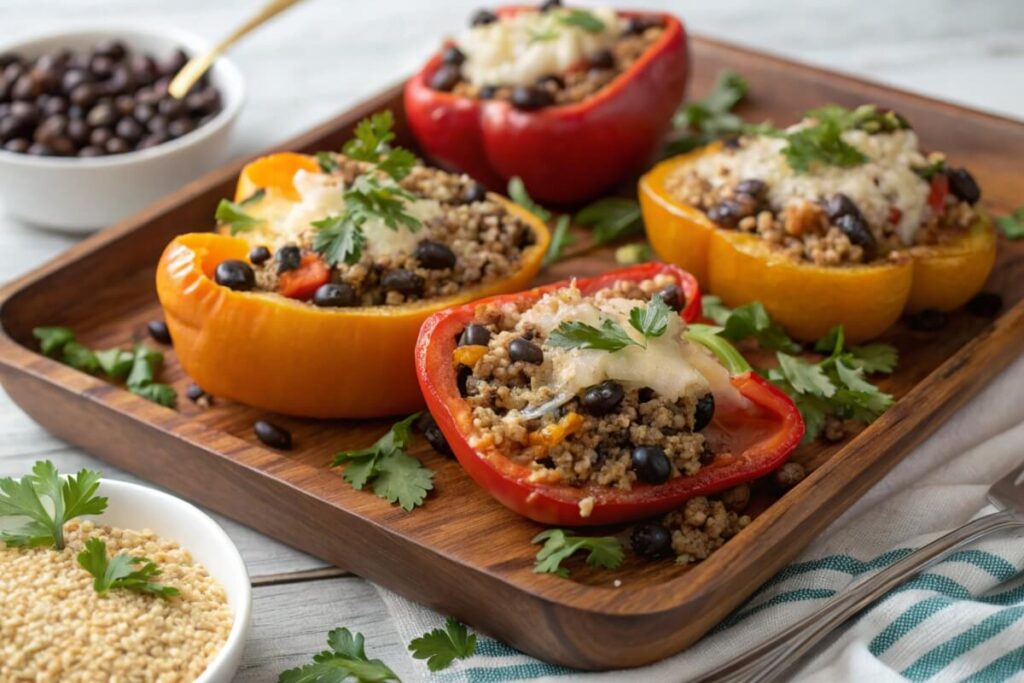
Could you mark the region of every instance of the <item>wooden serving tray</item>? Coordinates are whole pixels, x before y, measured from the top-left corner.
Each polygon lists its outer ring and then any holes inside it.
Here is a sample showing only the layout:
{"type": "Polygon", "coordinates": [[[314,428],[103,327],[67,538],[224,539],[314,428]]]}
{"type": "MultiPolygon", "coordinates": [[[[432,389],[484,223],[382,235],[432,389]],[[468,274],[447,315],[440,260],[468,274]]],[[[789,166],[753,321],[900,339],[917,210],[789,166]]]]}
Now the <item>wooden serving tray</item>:
{"type": "MultiPolygon", "coordinates": [[[[163,377],[179,390],[179,411],[162,408],[118,387],[40,356],[30,335],[34,325],[71,325],[84,343],[96,347],[123,345],[144,334],[145,321],[161,317],[153,286],[154,266],[165,244],[177,233],[211,227],[217,200],[231,195],[241,160],[197,180],[141,214],[74,247],[60,257],[0,290],[0,378],[13,399],[48,430],[112,463],[296,547],[460,619],[542,659],[578,668],[595,669],[641,665],[683,650],[737,606],[1024,348],[1024,243],[1001,242],[999,262],[987,289],[1003,294],[1006,312],[994,322],[957,312],[941,333],[914,333],[901,324],[886,338],[901,349],[900,370],[882,385],[900,400],[861,435],[840,445],[813,444],[799,449],[796,458],[815,470],[803,483],[773,504],[708,560],[691,568],[632,560],[617,572],[587,570],[580,561],[572,565],[573,581],[531,571],[537,547],[529,543],[540,527],[509,512],[478,487],[457,466],[417,440],[414,453],[436,472],[436,487],[423,508],[407,513],[366,492],[355,491],[327,466],[335,451],[369,445],[391,422],[316,421],[273,417],[293,432],[296,448],[287,454],[263,447],[252,435],[252,425],[262,412],[222,400],[203,412],[183,397],[187,380],[170,351],[163,377]]],[[[995,214],[1005,213],[1023,199],[1024,124],[699,38],[692,41],[696,96],[708,91],[721,69],[733,69],[747,77],[752,91],[744,115],[753,120],[792,121],[801,111],[830,101],[848,105],[873,102],[899,110],[912,121],[925,144],[946,150],[955,164],[968,166],[983,186],[985,205],[995,214]]],[[[339,148],[359,119],[384,108],[392,109],[408,145],[398,85],[280,148],[307,151],[339,148]]],[[[543,279],[599,273],[613,265],[611,250],[594,248],[584,242],[543,279]]]]}

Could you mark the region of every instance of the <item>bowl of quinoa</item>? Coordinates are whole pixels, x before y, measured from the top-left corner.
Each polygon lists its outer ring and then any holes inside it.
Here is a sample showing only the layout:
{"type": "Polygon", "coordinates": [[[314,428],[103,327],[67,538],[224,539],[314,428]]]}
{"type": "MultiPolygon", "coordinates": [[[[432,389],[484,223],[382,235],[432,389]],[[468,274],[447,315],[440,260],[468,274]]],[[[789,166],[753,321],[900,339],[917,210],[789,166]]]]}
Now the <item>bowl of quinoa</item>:
{"type": "Polygon", "coordinates": [[[108,510],[96,518],[72,519],[64,525],[65,548],[0,548],[0,680],[46,680],[79,681],[112,680],[230,682],[239,664],[250,622],[251,590],[244,562],[230,539],[212,519],[192,505],[160,491],[133,484],[102,479],[98,493],[109,500],[108,510]],[[93,587],[93,577],[75,561],[88,539],[103,539],[109,557],[121,553],[134,557],[143,556],[156,563],[162,572],[156,580],[179,591],[176,596],[165,598],[114,588],[101,595],[93,587]]]}

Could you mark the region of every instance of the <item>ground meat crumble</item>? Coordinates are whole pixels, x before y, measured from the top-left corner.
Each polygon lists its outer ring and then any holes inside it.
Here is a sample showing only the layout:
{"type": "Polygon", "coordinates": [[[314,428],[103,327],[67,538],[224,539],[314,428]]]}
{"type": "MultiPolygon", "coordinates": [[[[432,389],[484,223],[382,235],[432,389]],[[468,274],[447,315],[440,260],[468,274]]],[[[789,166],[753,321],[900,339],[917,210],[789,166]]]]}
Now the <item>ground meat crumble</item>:
{"type": "MultiPolygon", "coordinates": [[[[701,496],[691,499],[680,509],[670,513],[663,519],[663,524],[671,533],[671,544],[678,564],[689,564],[703,560],[750,523],[750,516],[742,515],[729,508],[726,501],[730,496],[735,497],[736,493],[726,492],[721,499],[717,499],[701,496]]],[[[749,489],[744,485],[747,490],[746,495],[749,500],[749,489]]]]}

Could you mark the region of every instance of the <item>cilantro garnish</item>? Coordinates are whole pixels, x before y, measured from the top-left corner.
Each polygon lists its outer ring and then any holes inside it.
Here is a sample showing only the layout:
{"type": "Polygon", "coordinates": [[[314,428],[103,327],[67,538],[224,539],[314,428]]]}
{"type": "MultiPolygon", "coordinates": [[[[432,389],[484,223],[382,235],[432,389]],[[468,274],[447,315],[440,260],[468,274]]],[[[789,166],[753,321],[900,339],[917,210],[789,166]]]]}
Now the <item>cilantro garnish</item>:
{"type": "Polygon", "coordinates": [[[682,154],[720,138],[739,134],[744,131],[744,120],[730,111],[746,97],[748,89],[745,79],[737,73],[730,71],[722,71],[713,89],[705,99],[683,104],[675,114],[672,126],[683,135],[675,137],[668,142],[665,149],[665,155],[682,154]]]}
{"type": "Polygon", "coordinates": [[[325,151],[319,151],[315,153],[315,157],[321,172],[327,174],[331,174],[337,171],[340,167],[333,153],[325,151]]]}
{"type": "Polygon", "coordinates": [[[216,210],[215,219],[219,224],[228,225],[231,235],[235,235],[242,232],[247,232],[264,223],[263,219],[257,218],[245,212],[242,204],[233,202],[223,198],[219,203],[216,210]]]}
{"type": "Polygon", "coordinates": [[[556,39],[560,35],[559,31],[553,28],[546,28],[541,30],[533,29],[529,30],[529,43],[546,42],[556,39]]]}
{"type": "Polygon", "coordinates": [[[814,165],[818,164],[842,167],[851,167],[860,165],[869,159],[866,155],[842,139],[841,134],[850,128],[843,125],[843,117],[833,116],[826,116],[819,119],[813,124],[784,134],[787,144],[781,151],[791,168],[798,173],[804,173],[810,171],[814,165]]]}
{"type": "Polygon", "coordinates": [[[449,617],[446,621],[444,629],[435,629],[414,640],[409,644],[408,648],[416,659],[427,659],[427,665],[430,671],[435,672],[447,668],[456,658],[463,659],[470,657],[475,653],[477,638],[475,634],[469,634],[466,626],[453,617],[449,617]]]}
{"type": "Polygon", "coordinates": [[[40,350],[44,355],[53,357],[63,349],[67,344],[75,339],[75,334],[70,328],[64,327],[37,327],[33,329],[33,335],[40,343],[40,350]]]}
{"type": "Polygon", "coordinates": [[[1024,207],[1020,207],[1009,215],[996,218],[996,223],[1007,238],[1011,240],[1016,240],[1024,238],[1024,207]]]}
{"type": "Polygon", "coordinates": [[[357,491],[371,483],[375,494],[393,504],[397,503],[408,512],[423,503],[427,494],[433,487],[434,473],[404,451],[411,440],[411,425],[420,415],[416,413],[394,424],[391,429],[371,446],[360,450],[340,452],[334,456],[331,467],[347,464],[343,476],[357,491]]]}
{"type": "Polygon", "coordinates": [[[608,197],[593,202],[576,213],[574,219],[576,223],[592,228],[595,241],[600,245],[642,231],[643,225],[639,205],[635,200],[617,197],[608,197]]]}
{"type": "Polygon", "coordinates": [[[721,300],[715,296],[705,296],[702,300],[703,314],[723,328],[720,335],[736,342],[752,336],[764,348],[794,352],[799,351],[801,347],[786,335],[785,331],[778,324],[771,320],[761,302],[754,302],[730,310],[721,304],[721,300]]]}
{"type": "Polygon", "coordinates": [[[10,477],[0,479],[0,517],[15,517],[28,519],[24,525],[13,530],[0,532],[0,537],[8,547],[34,547],[54,545],[60,551],[65,547],[63,528],[66,522],[80,516],[101,514],[107,508],[107,498],[95,496],[101,476],[99,472],[83,469],[76,476],[60,477],[54,465],[47,460],[34,463],[32,474],[23,476],[19,482],[10,477]],[[50,499],[52,514],[42,502],[42,498],[50,499]]]}
{"type": "Polygon", "coordinates": [[[340,683],[353,680],[362,683],[398,681],[397,675],[379,659],[370,659],[365,655],[364,638],[361,633],[352,633],[346,628],[339,628],[331,631],[328,635],[328,644],[331,649],[323,651],[313,657],[313,662],[302,667],[288,670],[280,674],[277,683],[340,683]]]}
{"type": "Polygon", "coordinates": [[[571,9],[564,13],[559,15],[558,20],[563,24],[567,26],[574,26],[591,33],[599,33],[605,29],[605,23],[592,13],[588,11],[579,9],[571,9]]]}
{"type": "Polygon", "coordinates": [[[105,541],[94,537],[87,540],[84,550],[77,555],[78,564],[95,578],[93,584],[96,592],[102,595],[113,589],[123,589],[135,592],[154,595],[166,599],[179,595],[178,589],[151,581],[163,573],[154,562],[144,557],[134,557],[120,553],[108,559],[105,541]]]}
{"type": "Polygon", "coordinates": [[[654,297],[644,306],[634,307],[630,312],[629,318],[630,326],[642,335],[643,341],[638,342],[626,332],[618,322],[607,318],[602,321],[600,328],[578,321],[565,321],[552,331],[544,343],[548,346],[572,349],[591,349],[615,352],[632,345],[646,347],[647,340],[662,336],[668,328],[669,308],[660,297],[654,297]]]}
{"type": "Polygon", "coordinates": [[[563,578],[569,578],[569,569],[560,566],[561,562],[580,550],[589,551],[585,562],[588,566],[616,569],[623,563],[624,555],[621,543],[616,537],[593,537],[571,536],[563,529],[549,529],[532,538],[532,544],[544,543],[543,547],[537,552],[534,568],[534,573],[553,573],[563,578]]]}

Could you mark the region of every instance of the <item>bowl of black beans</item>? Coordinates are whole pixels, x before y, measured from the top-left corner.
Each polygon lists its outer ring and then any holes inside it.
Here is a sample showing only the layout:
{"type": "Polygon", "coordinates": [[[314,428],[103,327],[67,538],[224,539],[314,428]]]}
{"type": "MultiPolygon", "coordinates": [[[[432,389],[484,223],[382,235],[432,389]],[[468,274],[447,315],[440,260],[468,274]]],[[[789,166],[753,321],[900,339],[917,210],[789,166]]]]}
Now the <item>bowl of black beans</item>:
{"type": "Polygon", "coordinates": [[[187,33],[161,28],[126,28],[61,32],[0,45],[0,208],[34,225],[68,231],[89,232],[117,222],[221,163],[227,156],[230,133],[244,98],[244,85],[239,69],[223,57],[181,100],[167,94],[168,83],[192,55],[205,49],[204,41],[187,33]]]}

